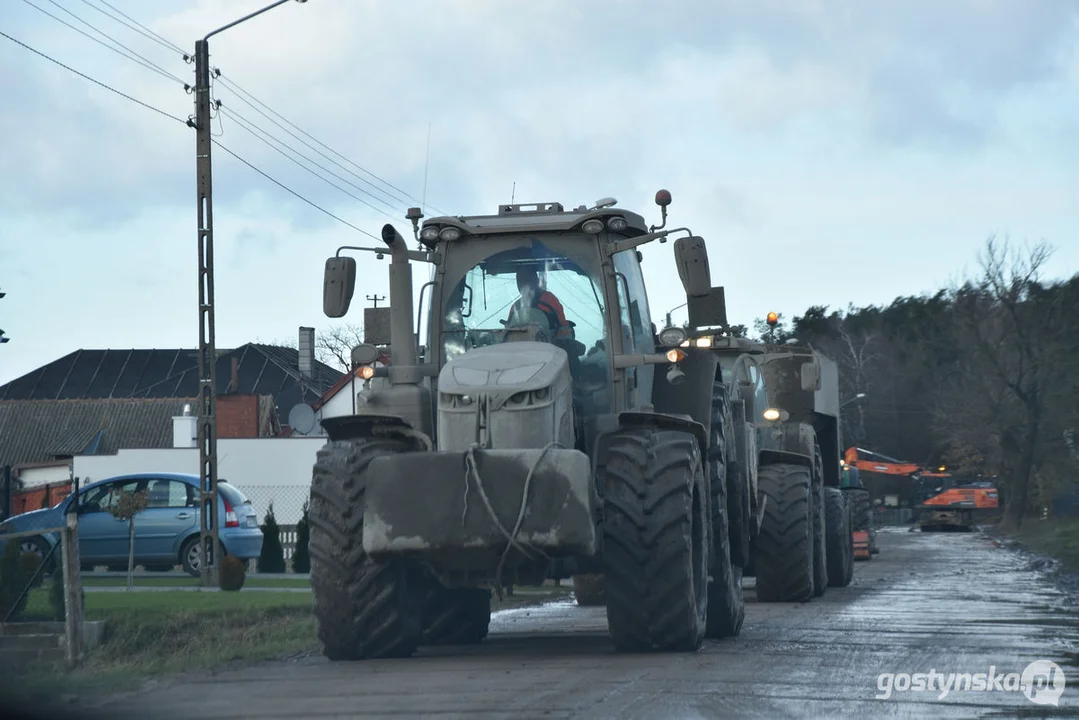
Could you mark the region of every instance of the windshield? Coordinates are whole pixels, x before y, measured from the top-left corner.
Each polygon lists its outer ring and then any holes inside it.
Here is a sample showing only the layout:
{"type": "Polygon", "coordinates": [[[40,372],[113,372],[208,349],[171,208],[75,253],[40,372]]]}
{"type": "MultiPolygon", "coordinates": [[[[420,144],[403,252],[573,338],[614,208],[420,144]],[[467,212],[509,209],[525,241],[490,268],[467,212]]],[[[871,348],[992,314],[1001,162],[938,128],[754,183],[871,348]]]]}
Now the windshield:
{"type": "Polygon", "coordinates": [[[506,327],[531,322],[546,325],[547,337],[556,339],[564,319],[569,328],[562,336],[570,336],[580,344],[571,356],[579,357],[603,348],[605,330],[603,294],[597,278],[593,277],[571,258],[553,252],[540,242],[531,248],[520,248],[497,253],[479,262],[468,270],[449,296],[443,317],[442,349],[446,362],[470,349],[503,342],[506,327]],[[518,278],[534,273],[535,285],[521,288],[518,278]],[[529,309],[538,309],[541,314],[529,313],[529,309]]]}

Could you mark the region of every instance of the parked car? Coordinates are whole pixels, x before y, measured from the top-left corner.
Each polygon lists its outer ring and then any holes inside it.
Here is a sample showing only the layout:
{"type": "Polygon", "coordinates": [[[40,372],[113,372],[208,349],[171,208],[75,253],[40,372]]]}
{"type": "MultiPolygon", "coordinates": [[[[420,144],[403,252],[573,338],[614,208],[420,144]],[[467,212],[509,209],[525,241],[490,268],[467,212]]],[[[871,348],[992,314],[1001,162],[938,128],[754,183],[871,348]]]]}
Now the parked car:
{"type": "MultiPolygon", "coordinates": [[[[147,492],[147,507],[135,515],[134,562],[149,569],[168,569],[179,563],[187,573],[197,577],[200,573],[199,542],[200,533],[199,476],[179,473],[141,473],[114,477],[88,484],[79,491],[79,555],[82,568],[105,565],[113,569],[128,568],[129,522],[116,519],[108,510],[117,502],[119,493],[147,492]]],[[[218,480],[219,536],[224,554],[235,556],[246,561],[260,557],[263,538],[257,515],[249,500],[236,488],[224,480],[218,480]]],[[[0,523],[0,550],[5,543],[4,534],[63,527],[65,515],[75,497],[70,495],[53,507],[17,515],[0,523]]],[[[59,533],[45,533],[17,539],[23,551],[44,555],[60,541],[59,533]]],[[[55,567],[59,567],[60,557],[58,548],[53,557],[55,567]]]]}

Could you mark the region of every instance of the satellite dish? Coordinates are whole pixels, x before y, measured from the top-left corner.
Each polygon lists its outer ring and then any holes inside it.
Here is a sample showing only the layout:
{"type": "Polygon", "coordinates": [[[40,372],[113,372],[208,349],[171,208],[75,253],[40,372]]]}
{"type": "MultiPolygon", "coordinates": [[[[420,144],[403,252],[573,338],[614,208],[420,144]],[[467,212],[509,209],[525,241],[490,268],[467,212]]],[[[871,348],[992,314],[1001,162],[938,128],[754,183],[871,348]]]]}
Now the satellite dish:
{"type": "Polygon", "coordinates": [[[297,404],[290,410],[288,418],[288,423],[291,428],[298,433],[306,436],[316,428],[316,417],[315,412],[310,405],[301,402],[297,404]]]}

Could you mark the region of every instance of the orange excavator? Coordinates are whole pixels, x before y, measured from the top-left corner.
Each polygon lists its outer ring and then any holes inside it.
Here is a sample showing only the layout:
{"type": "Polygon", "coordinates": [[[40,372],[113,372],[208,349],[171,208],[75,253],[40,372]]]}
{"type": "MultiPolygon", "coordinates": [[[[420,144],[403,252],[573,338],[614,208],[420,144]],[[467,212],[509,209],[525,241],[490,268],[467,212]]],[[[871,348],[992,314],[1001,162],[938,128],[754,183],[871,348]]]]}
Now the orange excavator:
{"type": "Polygon", "coordinates": [[[898,460],[853,446],[845,451],[844,462],[846,466],[859,470],[886,475],[910,477],[913,482],[906,484],[907,492],[901,493],[911,499],[909,504],[918,511],[920,529],[924,532],[951,530],[970,530],[977,520],[996,513],[999,507],[999,495],[992,483],[981,481],[959,484],[958,480],[942,466],[935,471],[917,464],[898,460]]]}

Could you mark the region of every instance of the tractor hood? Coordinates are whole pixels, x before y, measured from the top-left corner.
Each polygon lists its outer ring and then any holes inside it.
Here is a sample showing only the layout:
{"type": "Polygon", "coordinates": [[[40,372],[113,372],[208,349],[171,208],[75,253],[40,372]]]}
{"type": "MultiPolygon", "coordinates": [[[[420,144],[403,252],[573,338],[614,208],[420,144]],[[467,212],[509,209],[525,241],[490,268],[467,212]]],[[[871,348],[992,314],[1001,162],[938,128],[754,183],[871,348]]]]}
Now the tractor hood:
{"type": "Polygon", "coordinates": [[[441,369],[438,383],[437,444],[441,451],[462,451],[477,443],[492,449],[539,449],[557,441],[565,447],[573,447],[574,433],[571,379],[567,352],[553,345],[541,342],[519,341],[477,348],[453,359],[441,369]]]}
{"type": "Polygon", "coordinates": [[[438,382],[439,392],[448,394],[467,395],[484,392],[491,395],[508,396],[521,392],[537,390],[551,386],[568,365],[568,357],[565,351],[554,345],[542,342],[513,342],[473,349],[447,363],[440,372],[438,382]]]}

